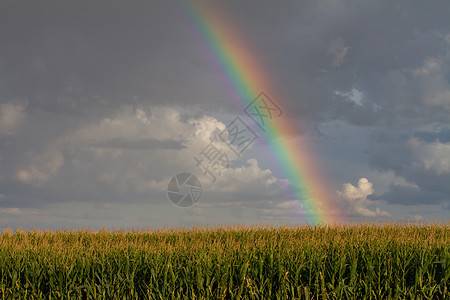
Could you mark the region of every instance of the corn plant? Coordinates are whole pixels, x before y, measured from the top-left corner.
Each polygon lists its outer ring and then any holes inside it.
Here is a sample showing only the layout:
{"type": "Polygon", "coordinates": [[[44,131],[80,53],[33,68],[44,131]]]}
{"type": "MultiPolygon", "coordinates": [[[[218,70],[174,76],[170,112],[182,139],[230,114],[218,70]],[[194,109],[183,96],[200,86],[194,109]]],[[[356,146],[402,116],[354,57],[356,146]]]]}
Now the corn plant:
{"type": "Polygon", "coordinates": [[[241,299],[449,299],[450,258],[449,224],[361,224],[357,225],[323,226],[257,226],[199,227],[189,230],[185,228],[175,228],[163,230],[121,231],[100,230],[95,232],[87,229],[51,231],[40,231],[4,230],[0,236],[0,299],[241,299]]]}

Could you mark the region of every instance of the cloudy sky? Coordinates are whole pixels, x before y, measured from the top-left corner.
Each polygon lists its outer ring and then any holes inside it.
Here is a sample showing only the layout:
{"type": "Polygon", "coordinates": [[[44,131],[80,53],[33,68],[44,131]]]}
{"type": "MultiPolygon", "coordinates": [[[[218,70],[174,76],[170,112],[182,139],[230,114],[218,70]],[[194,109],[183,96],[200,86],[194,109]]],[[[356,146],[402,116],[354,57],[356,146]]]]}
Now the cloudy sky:
{"type": "MultiPolygon", "coordinates": [[[[266,142],[259,139],[235,162],[217,174],[215,182],[193,160],[238,116],[245,120],[245,114],[230,99],[229,88],[209,56],[204,54],[209,44],[200,38],[186,6],[174,1],[48,1],[0,1],[0,228],[121,227],[151,227],[210,224],[305,222],[312,212],[286,190],[295,183],[279,170],[266,142]],[[197,203],[188,208],[180,208],[170,202],[166,193],[172,176],[183,172],[194,174],[201,182],[203,191],[197,203]]],[[[442,220],[450,217],[450,17],[450,1],[316,1],[224,1],[214,7],[245,41],[254,57],[283,96],[283,107],[298,130],[296,137],[280,137],[300,140],[313,152],[324,182],[335,196],[334,203],[341,208],[343,221],[352,222],[382,220],[442,220]]]]}

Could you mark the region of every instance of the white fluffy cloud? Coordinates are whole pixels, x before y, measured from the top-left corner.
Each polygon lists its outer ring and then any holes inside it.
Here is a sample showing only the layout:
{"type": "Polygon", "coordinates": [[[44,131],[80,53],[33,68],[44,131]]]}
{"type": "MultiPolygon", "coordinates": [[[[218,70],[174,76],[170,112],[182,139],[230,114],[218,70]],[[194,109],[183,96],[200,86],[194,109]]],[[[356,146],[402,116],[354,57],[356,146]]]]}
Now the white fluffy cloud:
{"type": "Polygon", "coordinates": [[[327,54],[332,57],[332,65],[336,67],[340,66],[344,61],[344,59],[350,47],[344,45],[344,40],[341,38],[335,38],[337,39],[332,39],[329,43],[327,51],[327,54]]]}
{"type": "Polygon", "coordinates": [[[412,150],[415,155],[416,159],[415,165],[425,170],[425,171],[433,173],[437,175],[450,174],[450,143],[443,143],[436,141],[432,143],[426,143],[416,138],[411,138],[408,143],[412,150]]]}
{"type": "Polygon", "coordinates": [[[441,65],[442,61],[440,59],[436,58],[430,58],[426,59],[422,67],[414,69],[411,71],[413,75],[418,76],[428,76],[433,73],[441,69],[441,65]]]}
{"type": "Polygon", "coordinates": [[[382,211],[378,208],[372,210],[368,207],[374,203],[367,197],[374,193],[373,185],[368,179],[364,178],[360,178],[357,186],[354,186],[350,183],[345,183],[343,186],[341,191],[337,191],[337,195],[338,195],[344,207],[344,211],[347,211],[349,216],[373,217],[382,216],[389,216],[389,212],[382,211]]]}
{"type": "Polygon", "coordinates": [[[218,138],[217,134],[226,128],[225,124],[213,117],[207,115],[181,120],[179,111],[166,107],[159,107],[148,109],[123,106],[115,114],[73,130],[69,133],[55,139],[39,152],[30,152],[24,162],[16,168],[15,179],[22,183],[46,189],[48,193],[52,193],[51,185],[55,185],[62,189],[75,190],[79,193],[85,193],[81,198],[88,199],[95,197],[96,201],[109,201],[111,196],[121,199],[148,198],[158,194],[158,202],[163,198],[171,177],[181,172],[190,172],[198,176],[204,186],[208,191],[209,199],[203,199],[216,203],[224,201],[241,201],[266,200],[271,197],[280,197],[288,184],[287,180],[277,179],[269,169],[262,169],[258,164],[257,160],[252,158],[221,170],[214,181],[195,163],[194,156],[212,142],[219,149],[226,149],[225,143],[218,138]]]}
{"type": "Polygon", "coordinates": [[[431,106],[439,106],[446,110],[450,111],[450,89],[446,78],[448,70],[448,58],[442,57],[432,57],[427,59],[426,58],[421,68],[412,69],[411,72],[415,77],[422,88],[422,101],[424,105],[431,106]]]}
{"type": "Polygon", "coordinates": [[[363,104],[364,95],[362,92],[355,88],[351,88],[353,89],[347,92],[341,91],[336,91],[334,92],[336,96],[337,95],[342,97],[347,101],[353,103],[359,106],[362,106],[363,104]]]}
{"type": "Polygon", "coordinates": [[[12,207],[10,208],[0,208],[0,214],[2,214],[12,216],[24,216],[31,215],[35,215],[38,213],[35,211],[26,211],[20,208],[12,207]]]}
{"type": "Polygon", "coordinates": [[[37,154],[29,153],[30,161],[28,165],[19,169],[16,174],[17,179],[23,183],[35,185],[41,185],[47,183],[56,176],[60,168],[64,163],[64,158],[61,152],[56,149],[50,149],[50,150],[41,154],[37,154]]]}
{"type": "Polygon", "coordinates": [[[0,105],[0,136],[4,134],[8,135],[15,134],[17,130],[25,116],[25,106],[21,104],[13,103],[4,103],[0,105]]]}
{"type": "Polygon", "coordinates": [[[240,167],[224,169],[222,175],[217,177],[217,180],[212,189],[217,192],[226,193],[235,193],[252,195],[253,196],[258,195],[265,198],[270,196],[279,197],[283,189],[287,187],[289,181],[276,178],[269,169],[261,169],[256,159],[248,159],[246,164],[240,167]]]}

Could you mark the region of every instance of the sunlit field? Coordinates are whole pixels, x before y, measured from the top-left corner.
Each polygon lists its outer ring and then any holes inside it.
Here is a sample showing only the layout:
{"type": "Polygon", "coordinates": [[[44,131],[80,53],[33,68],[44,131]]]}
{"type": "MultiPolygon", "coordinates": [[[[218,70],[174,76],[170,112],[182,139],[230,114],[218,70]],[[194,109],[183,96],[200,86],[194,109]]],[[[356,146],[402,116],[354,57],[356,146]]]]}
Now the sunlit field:
{"type": "Polygon", "coordinates": [[[34,231],[3,231],[0,240],[0,299],[58,299],[62,298],[103,299],[300,299],[449,299],[450,259],[450,226],[446,224],[387,224],[381,225],[274,227],[226,227],[132,231],[112,231],[104,230],[96,232],[88,230],[34,231]]]}

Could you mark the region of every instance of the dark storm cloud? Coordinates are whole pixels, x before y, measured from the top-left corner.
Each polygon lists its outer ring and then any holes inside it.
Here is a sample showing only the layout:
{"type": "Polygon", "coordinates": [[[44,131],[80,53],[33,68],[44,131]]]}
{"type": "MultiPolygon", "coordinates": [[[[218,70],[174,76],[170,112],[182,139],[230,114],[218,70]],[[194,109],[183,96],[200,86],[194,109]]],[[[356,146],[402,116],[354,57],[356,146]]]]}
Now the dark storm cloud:
{"type": "MultiPolygon", "coordinates": [[[[436,204],[449,205],[450,201],[450,170],[449,166],[450,144],[438,142],[434,140],[429,142],[420,139],[416,139],[414,133],[393,133],[381,132],[383,133],[373,134],[369,142],[366,153],[372,167],[381,171],[393,171],[396,175],[405,179],[409,185],[390,184],[389,190],[386,194],[377,196],[377,199],[385,200],[389,203],[398,203],[407,205],[418,204],[436,204]]],[[[422,136],[432,136],[432,133],[424,134],[423,132],[418,134],[422,136]]]]}
{"type": "MultiPolygon", "coordinates": [[[[197,40],[188,15],[176,1],[155,2],[109,2],[105,1],[37,2],[6,1],[1,4],[0,33],[2,44],[0,51],[0,74],[3,98],[20,97],[29,100],[29,106],[74,113],[94,110],[98,113],[111,110],[123,103],[134,105],[141,103],[190,105],[214,103],[214,106],[231,108],[225,89],[202,51],[206,46],[197,40]]],[[[444,37],[449,26],[450,3],[443,1],[430,2],[425,5],[419,1],[380,1],[376,3],[353,1],[298,2],[270,3],[232,1],[218,5],[230,23],[252,49],[253,55],[265,65],[269,76],[277,85],[290,112],[303,120],[343,119],[359,126],[374,126],[400,118],[424,117],[418,87],[413,78],[407,78],[406,89],[397,87],[396,75],[406,69],[419,68],[426,58],[446,54],[449,44],[444,37]],[[355,106],[333,96],[335,91],[349,91],[355,87],[366,93],[368,100],[380,106],[379,111],[355,106]]],[[[445,118],[444,112],[436,107],[429,109],[427,118],[445,118]]]]}
{"type": "Polygon", "coordinates": [[[197,90],[201,83],[207,84],[206,78],[192,76],[193,72],[207,73],[210,69],[207,61],[203,59],[193,42],[193,36],[189,34],[184,23],[182,7],[179,3],[170,1],[158,2],[131,2],[86,1],[51,2],[3,1],[0,5],[0,73],[2,102],[7,98],[23,98],[29,100],[29,107],[69,113],[87,113],[93,108],[98,114],[105,110],[110,112],[119,105],[126,103],[131,105],[140,103],[153,104],[173,104],[186,105],[197,102],[201,103],[211,99],[197,90]]]}
{"type": "MultiPolygon", "coordinates": [[[[138,166],[147,157],[129,157],[111,164],[111,158],[99,158],[87,152],[88,145],[104,150],[184,149],[184,143],[173,139],[147,139],[143,136],[113,138],[96,144],[91,141],[79,146],[65,145],[65,138],[80,129],[113,117],[123,105],[135,109],[140,107],[169,106],[186,109],[200,109],[203,116],[213,112],[240,113],[229,98],[228,91],[204,51],[207,45],[199,40],[189,16],[177,1],[146,2],[90,1],[0,1],[0,104],[21,108],[22,120],[5,117],[0,130],[0,195],[1,207],[24,207],[69,200],[96,201],[142,201],[147,195],[129,188],[121,195],[107,183],[96,180],[100,175],[120,173],[131,166],[138,166]],[[44,170],[41,181],[31,184],[17,181],[17,172],[25,165],[34,167],[48,151],[47,164],[26,171],[44,170]],[[52,161],[52,152],[60,160],[52,161]]],[[[378,197],[390,203],[440,203],[448,207],[450,175],[439,161],[444,161],[449,138],[450,106],[450,1],[282,1],[238,1],[216,2],[222,14],[251,49],[253,57],[266,67],[266,75],[278,90],[282,109],[302,128],[315,128],[322,122],[342,120],[355,126],[371,128],[376,134],[368,136],[367,155],[370,166],[381,171],[392,171],[409,182],[412,186],[391,185],[391,191],[378,197]],[[431,130],[437,123],[442,128],[431,130]]],[[[163,166],[158,163],[145,174],[151,179],[163,166]]],[[[133,178],[122,183],[125,187],[133,185],[133,178]]]]}
{"type": "Polygon", "coordinates": [[[408,205],[425,204],[431,205],[436,204],[442,204],[442,207],[448,209],[448,205],[450,204],[450,199],[448,194],[437,191],[423,189],[416,187],[396,185],[390,185],[388,192],[376,198],[378,200],[384,200],[389,203],[396,204],[408,205]]]}
{"type": "Polygon", "coordinates": [[[250,45],[255,45],[255,54],[262,58],[266,64],[270,73],[287,100],[291,111],[303,120],[342,119],[359,126],[380,126],[394,122],[415,120],[419,118],[424,122],[441,120],[448,122],[449,111],[439,106],[431,107],[423,104],[423,91],[431,84],[423,82],[423,78],[416,78],[409,71],[423,66],[426,59],[432,57],[442,57],[442,80],[450,72],[448,52],[450,44],[445,37],[449,33],[450,23],[450,3],[445,1],[434,1],[425,3],[418,1],[379,1],[375,2],[353,1],[323,1],[317,2],[303,1],[295,3],[284,4],[283,8],[272,13],[266,6],[254,4],[253,10],[238,10],[238,3],[232,13],[237,16],[250,45]],[[344,100],[333,97],[335,91],[347,92],[356,87],[366,95],[366,101],[380,108],[375,110],[357,106],[352,106],[344,100]],[[341,46],[340,50],[336,48],[336,40],[341,46]],[[271,34],[275,30],[279,34],[271,34]],[[331,54],[339,54],[339,58],[331,54]],[[401,86],[399,81],[405,82],[401,86]],[[271,28],[272,24],[278,24],[271,28]],[[338,58],[339,64],[335,63],[338,58]]]}
{"type": "Polygon", "coordinates": [[[450,127],[448,128],[442,128],[435,131],[429,132],[431,131],[419,131],[414,134],[414,136],[419,138],[428,143],[432,143],[438,141],[443,143],[447,143],[450,142],[450,127]]]}

